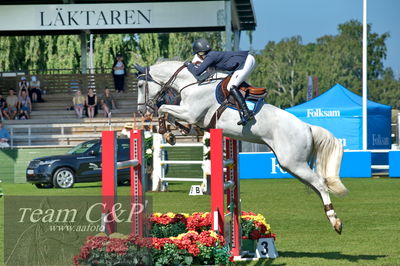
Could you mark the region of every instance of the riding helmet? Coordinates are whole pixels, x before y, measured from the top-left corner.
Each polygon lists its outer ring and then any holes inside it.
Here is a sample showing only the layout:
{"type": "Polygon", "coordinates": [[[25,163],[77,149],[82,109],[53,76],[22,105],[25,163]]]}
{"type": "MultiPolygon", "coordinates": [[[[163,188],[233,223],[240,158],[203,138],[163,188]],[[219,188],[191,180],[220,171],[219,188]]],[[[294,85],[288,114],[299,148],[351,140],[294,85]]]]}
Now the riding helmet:
{"type": "Polygon", "coordinates": [[[195,54],[199,52],[204,52],[206,53],[210,51],[211,50],[211,46],[207,40],[205,39],[198,39],[193,42],[193,54],[195,54]]]}

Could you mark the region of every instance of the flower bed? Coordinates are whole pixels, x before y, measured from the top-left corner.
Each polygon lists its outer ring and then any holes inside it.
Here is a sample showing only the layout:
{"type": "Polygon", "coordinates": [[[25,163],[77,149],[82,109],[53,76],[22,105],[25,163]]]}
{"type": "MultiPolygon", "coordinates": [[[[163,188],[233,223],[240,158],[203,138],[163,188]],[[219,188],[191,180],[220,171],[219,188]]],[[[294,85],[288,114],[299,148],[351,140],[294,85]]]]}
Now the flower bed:
{"type": "MultiPolygon", "coordinates": [[[[150,217],[151,227],[151,238],[140,239],[132,235],[126,236],[119,234],[113,234],[109,236],[102,234],[96,236],[88,237],[86,243],[82,246],[80,254],[74,257],[74,265],[95,265],[99,264],[110,265],[125,265],[148,264],[164,265],[181,264],[213,265],[218,264],[228,264],[232,257],[224,242],[223,236],[217,234],[211,230],[211,214],[198,212],[191,215],[183,214],[165,213],[167,214],[155,213],[150,217]]],[[[275,237],[275,234],[271,234],[270,227],[262,215],[248,212],[243,212],[241,217],[242,235],[243,239],[248,239],[257,240],[262,237],[275,237]]]]}

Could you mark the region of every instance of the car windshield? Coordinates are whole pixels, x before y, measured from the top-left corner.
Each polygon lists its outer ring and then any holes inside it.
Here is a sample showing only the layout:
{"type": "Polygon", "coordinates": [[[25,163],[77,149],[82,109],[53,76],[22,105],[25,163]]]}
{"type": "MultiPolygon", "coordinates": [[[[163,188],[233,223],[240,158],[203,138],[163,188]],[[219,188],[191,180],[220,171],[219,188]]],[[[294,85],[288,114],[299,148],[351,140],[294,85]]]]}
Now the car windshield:
{"type": "Polygon", "coordinates": [[[97,140],[93,140],[91,141],[85,142],[78,145],[73,148],[66,153],[68,154],[81,154],[86,152],[91,148],[97,143],[97,140]]]}

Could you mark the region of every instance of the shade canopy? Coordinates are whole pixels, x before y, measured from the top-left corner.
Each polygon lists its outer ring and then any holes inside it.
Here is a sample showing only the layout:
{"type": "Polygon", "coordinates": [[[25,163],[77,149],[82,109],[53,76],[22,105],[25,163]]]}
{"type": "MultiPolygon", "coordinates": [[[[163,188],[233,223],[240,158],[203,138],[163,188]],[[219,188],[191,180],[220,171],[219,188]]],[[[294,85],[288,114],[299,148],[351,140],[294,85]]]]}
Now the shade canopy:
{"type": "MultiPolygon", "coordinates": [[[[358,150],[362,149],[362,97],[350,91],[341,85],[337,84],[330,89],[316,98],[302,104],[286,109],[288,111],[307,123],[320,126],[325,128],[332,132],[335,136],[341,140],[345,149],[358,150]]],[[[391,106],[389,106],[371,101],[368,101],[367,108],[367,123],[368,127],[367,134],[368,149],[391,149],[391,106]]]]}

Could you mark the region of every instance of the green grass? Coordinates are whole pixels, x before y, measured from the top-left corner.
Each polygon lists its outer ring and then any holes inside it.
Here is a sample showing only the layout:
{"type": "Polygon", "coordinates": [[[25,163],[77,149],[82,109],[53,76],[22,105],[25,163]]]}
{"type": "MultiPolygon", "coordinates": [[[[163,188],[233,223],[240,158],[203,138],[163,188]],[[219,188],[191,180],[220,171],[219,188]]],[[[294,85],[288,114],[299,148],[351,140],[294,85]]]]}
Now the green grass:
{"type": "MultiPolygon", "coordinates": [[[[272,231],[277,234],[276,244],[280,257],[274,260],[263,260],[249,264],[256,265],[400,265],[400,179],[344,179],[343,181],[350,191],[348,196],[341,198],[332,197],[333,204],[338,215],[344,223],[343,235],[338,235],[331,227],[324,214],[322,204],[315,193],[307,189],[299,181],[290,179],[274,180],[241,180],[241,188],[242,209],[263,214],[272,227],[272,231]]],[[[162,212],[180,212],[209,211],[210,196],[188,196],[190,184],[184,183],[170,184],[171,192],[147,193],[153,200],[153,211],[162,212]]],[[[99,182],[92,184],[78,184],[75,188],[66,190],[56,189],[50,189],[40,190],[30,184],[3,184],[3,189],[6,195],[98,195],[102,192],[99,182]]],[[[119,195],[129,195],[129,187],[119,187],[119,195]]],[[[3,218],[3,208],[1,208],[1,218],[3,218]]]]}

